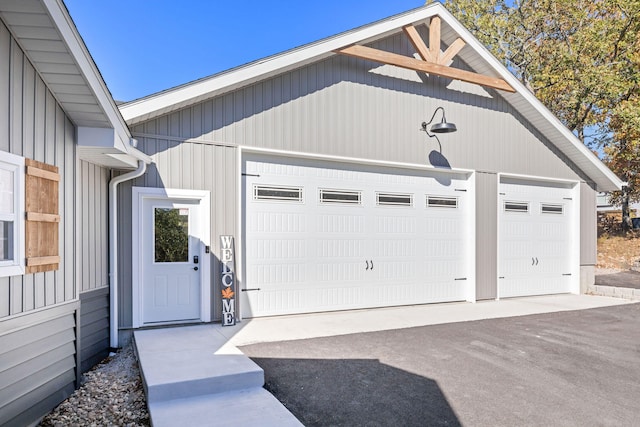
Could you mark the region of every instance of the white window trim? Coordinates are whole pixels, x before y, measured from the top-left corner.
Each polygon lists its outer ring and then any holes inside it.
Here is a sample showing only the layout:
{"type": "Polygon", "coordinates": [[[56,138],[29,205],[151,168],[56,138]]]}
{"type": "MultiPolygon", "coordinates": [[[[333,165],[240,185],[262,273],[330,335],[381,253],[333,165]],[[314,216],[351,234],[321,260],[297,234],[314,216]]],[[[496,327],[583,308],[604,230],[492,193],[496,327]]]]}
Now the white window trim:
{"type": "Polygon", "coordinates": [[[23,275],[25,274],[25,258],[24,254],[25,238],[25,173],[24,158],[7,152],[0,151],[0,168],[14,172],[14,211],[13,215],[9,215],[3,214],[0,219],[8,219],[14,221],[14,226],[13,233],[14,237],[13,246],[14,260],[0,261],[0,277],[23,275]]]}

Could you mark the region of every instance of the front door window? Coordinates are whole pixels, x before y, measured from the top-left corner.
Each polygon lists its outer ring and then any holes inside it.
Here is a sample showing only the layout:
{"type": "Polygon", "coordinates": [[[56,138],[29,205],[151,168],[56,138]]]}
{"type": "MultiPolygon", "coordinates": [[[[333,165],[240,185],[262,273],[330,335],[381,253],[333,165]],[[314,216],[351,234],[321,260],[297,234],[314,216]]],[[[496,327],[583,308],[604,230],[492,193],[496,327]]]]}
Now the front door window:
{"type": "Polygon", "coordinates": [[[180,263],[189,261],[189,209],[183,208],[160,208],[156,207],[154,210],[154,230],[155,240],[154,244],[155,250],[154,259],[156,263],[180,263]]]}

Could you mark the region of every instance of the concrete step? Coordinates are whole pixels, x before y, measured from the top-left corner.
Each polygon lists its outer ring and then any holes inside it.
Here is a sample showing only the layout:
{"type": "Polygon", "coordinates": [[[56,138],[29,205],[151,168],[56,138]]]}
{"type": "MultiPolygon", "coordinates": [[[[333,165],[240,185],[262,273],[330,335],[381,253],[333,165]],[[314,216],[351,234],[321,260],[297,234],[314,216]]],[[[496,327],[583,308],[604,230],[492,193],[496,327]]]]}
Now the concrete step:
{"type": "Polygon", "coordinates": [[[245,355],[217,355],[205,350],[189,350],[187,351],[158,353],[139,357],[148,401],[153,402],[192,397],[207,394],[212,394],[263,386],[264,382],[264,371],[245,355]]]}
{"type": "Polygon", "coordinates": [[[302,425],[281,403],[267,391],[262,388],[255,388],[225,393],[221,393],[190,398],[150,403],[149,407],[152,425],[158,427],[188,426],[193,427],[215,426],[272,427],[298,427],[302,425]]]}
{"type": "Polygon", "coordinates": [[[148,403],[207,395],[264,386],[264,372],[260,367],[236,348],[227,344],[227,340],[210,325],[201,325],[188,327],[134,331],[134,337],[148,403]]]}
{"type": "Polygon", "coordinates": [[[234,346],[228,343],[228,339],[212,324],[184,327],[179,327],[134,331],[134,338],[151,420],[153,427],[176,426],[233,426],[298,427],[303,425],[276,399],[264,387],[264,371],[234,346]]]}

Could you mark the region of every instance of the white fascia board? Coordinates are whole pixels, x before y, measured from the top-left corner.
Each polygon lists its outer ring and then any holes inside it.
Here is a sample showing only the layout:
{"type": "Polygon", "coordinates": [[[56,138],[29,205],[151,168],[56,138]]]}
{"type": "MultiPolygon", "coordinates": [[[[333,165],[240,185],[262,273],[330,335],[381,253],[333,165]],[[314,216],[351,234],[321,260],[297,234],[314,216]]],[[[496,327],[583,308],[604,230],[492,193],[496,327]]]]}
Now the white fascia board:
{"type": "Polygon", "coordinates": [[[118,135],[121,141],[129,141],[131,135],[127,126],[109,92],[93,60],[61,0],[41,0],[45,7],[52,21],[59,32],[64,42],[86,81],[92,93],[95,97],[118,135]]]}
{"type": "MultiPolygon", "coordinates": [[[[523,97],[548,123],[552,125],[559,134],[578,150],[580,154],[586,158],[589,164],[596,168],[608,182],[597,180],[593,177],[599,188],[605,191],[620,190],[623,184],[621,180],[588,149],[539,99],[532,93],[490,52],[445,8],[438,4],[440,17],[472,47],[493,69],[502,78],[516,90],[515,95],[523,97]]],[[[583,162],[576,162],[575,158],[560,147],[557,147],[562,151],[573,161],[578,165],[583,162]]],[[[517,110],[521,111],[509,101],[509,95],[503,97],[517,110]]]]}
{"type": "Polygon", "coordinates": [[[383,37],[390,33],[396,32],[405,25],[416,23],[442,13],[445,9],[439,4],[435,3],[410,12],[387,19],[374,24],[314,43],[226,72],[172,89],[135,101],[121,105],[120,110],[127,123],[134,124],[165,114],[173,110],[176,105],[180,106],[202,99],[204,94],[208,98],[240,86],[266,78],[273,74],[284,72],[289,68],[298,67],[324,58],[332,55],[334,50],[357,43],[365,43],[370,40],[383,37]]]}

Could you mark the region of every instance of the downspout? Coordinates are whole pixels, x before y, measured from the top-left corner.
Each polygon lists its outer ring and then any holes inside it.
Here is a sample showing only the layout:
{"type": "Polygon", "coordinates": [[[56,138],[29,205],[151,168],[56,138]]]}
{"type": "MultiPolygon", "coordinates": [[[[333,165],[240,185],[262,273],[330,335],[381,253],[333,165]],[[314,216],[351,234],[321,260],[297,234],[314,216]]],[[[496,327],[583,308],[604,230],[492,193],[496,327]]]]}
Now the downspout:
{"type": "Polygon", "coordinates": [[[110,213],[109,217],[110,227],[109,245],[110,257],[110,268],[109,272],[110,278],[110,347],[114,349],[119,348],[118,327],[118,262],[117,258],[118,254],[117,222],[117,187],[120,183],[137,178],[146,172],[147,164],[144,160],[138,160],[138,169],[113,178],[109,182],[109,205],[110,213]]]}

